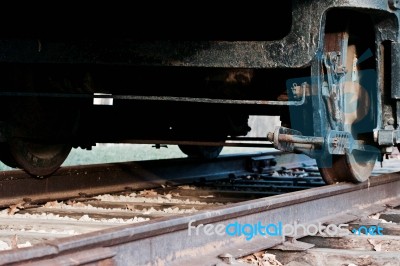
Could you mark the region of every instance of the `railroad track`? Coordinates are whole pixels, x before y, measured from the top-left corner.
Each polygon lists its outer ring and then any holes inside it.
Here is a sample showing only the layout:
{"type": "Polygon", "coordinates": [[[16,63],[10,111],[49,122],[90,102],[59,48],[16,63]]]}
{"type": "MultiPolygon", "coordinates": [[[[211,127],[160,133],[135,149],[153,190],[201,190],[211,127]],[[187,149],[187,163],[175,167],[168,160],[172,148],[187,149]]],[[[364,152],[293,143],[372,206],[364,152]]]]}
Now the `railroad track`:
{"type": "Polygon", "coordinates": [[[265,152],[267,153],[239,154],[233,156],[225,155],[212,162],[201,162],[187,158],[149,161],[104,164],[68,167],[64,167],[55,172],[51,178],[41,179],[35,179],[21,171],[0,171],[0,207],[5,207],[23,202],[27,204],[43,203],[53,200],[60,200],[98,195],[103,193],[128,192],[139,190],[157,188],[164,186],[211,182],[237,176],[262,174],[264,169],[272,169],[275,164],[282,165],[288,168],[294,168],[314,162],[304,155],[287,154],[279,152],[265,152]]]}
{"type": "MultiPolygon", "coordinates": [[[[107,262],[119,265],[155,265],[164,263],[168,265],[205,265],[226,264],[230,259],[245,264],[248,258],[262,259],[261,254],[275,255],[277,260],[297,260],[293,257],[275,252],[280,245],[297,252],[301,258],[306,256],[300,252],[316,252],[316,245],[305,241],[302,234],[292,236],[289,245],[287,239],[256,237],[249,241],[240,236],[209,235],[199,229],[198,235],[188,236],[188,224],[197,228],[199,224],[222,225],[226,226],[232,223],[247,223],[257,221],[290,223],[299,222],[306,224],[331,221],[334,216],[337,223],[352,222],[355,229],[357,221],[370,215],[389,213],[389,208],[395,208],[398,200],[400,178],[394,174],[371,178],[370,184],[339,184],[331,186],[323,186],[315,168],[306,163],[286,164],[286,168],[275,167],[273,161],[279,165],[284,161],[294,161],[279,154],[261,154],[222,158],[212,171],[205,164],[203,169],[197,165],[196,171],[182,171],[178,175],[174,164],[158,162],[158,167],[151,166],[151,183],[143,181],[149,172],[145,162],[139,165],[119,164],[108,165],[107,171],[95,167],[83,169],[77,168],[62,169],[58,174],[63,176],[85,170],[87,178],[93,180],[81,183],[98,182],[89,189],[73,187],[71,191],[47,183],[47,196],[22,191],[18,198],[4,197],[4,212],[15,212],[14,217],[39,215],[37,224],[31,217],[30,223],[33,229],[15,237],[18,225],[15,221],[10,221],[8,227],[15,230],[7,234],[9,245],[15,249],[0,252],[0,263],[7,264],[26,262],[39,265],[64,262],[68,265],[107,262]],[[103,172],[112,172],[118,182],[110,188],[99,181],[103,172]],[[43,215],[56,215],[69,218],[43,222],[43,215]],[[47,230],[57,225],[47,234],[47,242],[40,237],[40,230],[47,230]],[[120,180],[111,168],[126,174],[127,180],[120,180]],[[141,174],[134,183],[130,174],[134,171],[141,174]],[[370,197],[361,203],[366,190],[370,197]],[[106,190],[113,195],[96,195],[106,190]],[[252,191],[252,197],[259,199],[247,200],[252,191]],[[315,208],[327,205],[327,209],[315,208]],[[293,239],[299,239],[295,244],[293,239]]],[[[179,169],[193,169],[193,162],[187,161],[187,165],[179,169]]],[[[15,171],[13,178],[20,173],[15,171]]],[[[5,225],[4,219],[0,224],[5,225]]]]}
{"type": "Polygon", "coordinates": [[[136,223],[183,213],[190,213],[224,204],[241,201],[252,198],[278,194],[288,191],[303,189],[323,184],[321,179],[317,180],[297,168],[297,173],[275,166],[277,157],[279,162],[285,156],[293,157],[279,153],[260,154],[221,157],[219,160],[201,165],[190,160],[179,160],[153,161],[130,163],[97,165],[89,167],[73,167],[62,169],[50,180],[41,180],[33,179],[20,171],[4,172],[0,184],[5,188],[11,180],[28,183],[23,186],[14,186],[12,198],[7,195],[11,191],[3,191],[0,203],[3,209],[0,213],[0,250],[30,246],[49,240],[86,233],[124,224],[136,223]],[[110,171],[116,176],[115,170],[126,174],[124,179],[119,179],[111,187],[108,178],[110,171]],[[69,175],[82,180],[78,191],[75,183],[68,182],[69,175]],[[129,176],[125,173],[126,169],[137,174],[129,176]],[[179,168],[183,175],[172,175],[179,168]],[[100,192],[111,192],[112,194],[100,195],[94,196],[100,192]],[[46,187],[32,191],[30,187],[40,188],[43,183],[46,187]],[[142,181],[152,178],[152,183],[142,181]],[[190,186],[186,184],[196,184],[196,186],[190,186]],[[58,182],[64,181],[63,186],[58,182]],[[186,171],[181,170],[186,167],[186,171]]]}

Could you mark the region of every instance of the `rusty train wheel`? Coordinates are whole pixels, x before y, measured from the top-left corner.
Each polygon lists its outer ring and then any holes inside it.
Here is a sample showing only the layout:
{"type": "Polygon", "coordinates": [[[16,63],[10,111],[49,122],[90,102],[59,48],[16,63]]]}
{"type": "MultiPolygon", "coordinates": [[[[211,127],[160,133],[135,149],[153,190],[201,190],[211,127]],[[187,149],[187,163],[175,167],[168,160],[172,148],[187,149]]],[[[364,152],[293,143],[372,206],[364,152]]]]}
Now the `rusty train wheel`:
{"type": "MultiPolygon", "coordinates": [[[[374,123],[373,111],[371,111],[374,101],[370,98],[368,93],[363,86],[362,74],[357,63],[357,49],[356,45],[349,42],[345,47],[338,47],[347,54],[346,59],[346,65],[347,72],[345,77],[343,98],[345,103],[342,117],[343,121],[343,130],[352,133],[354,139],[360,139],[360,132],[372,132],[374,123]],[[353,108],[352,110],[351,105],[357,105],[353,108]]],[[[356,150],[351,151],[353,152],[348,152],[344,155],[324,155],[316,160],[321,174],[327,184],[333,184],[339,182],[354,182],[356,183],[366,181],[370,176],[379,155],[379,151],[371,152],[356,150]]],[[[325,38],[325,42],[333,42],[342,44],[348,42],[343,42],[343,38],[348,38],[347,32],[339,34],[335,33],[326,34],[325,38]]],[[[369,134],[365,140],[369,142],[373,134],[369,134]]],[[[326,44],[325,49],[332,48],[326,44]]],[[[332,49],[339,49],[337,47],[332,49]]]]}
{"type": "MultiPolygon", "coordinates": [[[[328,184],[334,184],[338,182],[351,182],[356,183],[366,181],[370,176],[375,164],[378,154],[376,153],[369,153],[361,151],[353,151],[353,153],[344,155],[335,155],[329,158],[331,165],[330,167],[320,167],[320,172],[324,180],[328,184]]],[[[321,159],[318,159],[319,163],[317,164],[321,165],[321,159]]]]}

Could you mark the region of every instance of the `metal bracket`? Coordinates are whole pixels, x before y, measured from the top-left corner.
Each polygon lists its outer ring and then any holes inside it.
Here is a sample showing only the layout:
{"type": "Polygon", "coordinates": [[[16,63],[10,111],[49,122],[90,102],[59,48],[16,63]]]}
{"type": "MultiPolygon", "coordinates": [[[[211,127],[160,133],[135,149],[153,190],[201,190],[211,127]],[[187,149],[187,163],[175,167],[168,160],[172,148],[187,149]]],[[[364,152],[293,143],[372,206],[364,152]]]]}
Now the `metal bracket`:
{"type": "Polygon", "coordinates": [[[351,151],[353,148],[354,140],[351,134],[347,132],[331,130],[327,136],[326,141],[325,139],[326,147],[327,149],[330,154],[340,155],[341,154],[345,154],[346,150],[347,150],[351,151]]]}
{"type": "Polygon", "coordinates": [[[277,164],[277,162],[275,156],[269,155],[265,155],[267,156],[257,157],[251,157],[247,164],[247,165],[246,169],[251,172],[255,173],[259,173],[262,174],[265,169],[270,170],[274,168],[277,164]]]}
{"type": "Polygon", "coordinates": [[[389,130],[385,129],[387,130],[378,130],[377,133],[377,140],[376,140],[380,146],[394,146],[400,144],[400,130],[389,130]]]}
{"type": "Polygon", "coordinates": [[[343,107],[343,82],[342,80],[345,75],[347,71],[345,67],[342,63],[341,52],[329,52],[324,55],[323,62],[325,67],[327,71],[327,83],[325,80],[322,87],[322,94],[324,98],[328,110],[331,115],[328,116],[330,124],[333,129],[341,130],[342,128],[338,126],[343,124],[343,119],[342,115],[343,107]]]}

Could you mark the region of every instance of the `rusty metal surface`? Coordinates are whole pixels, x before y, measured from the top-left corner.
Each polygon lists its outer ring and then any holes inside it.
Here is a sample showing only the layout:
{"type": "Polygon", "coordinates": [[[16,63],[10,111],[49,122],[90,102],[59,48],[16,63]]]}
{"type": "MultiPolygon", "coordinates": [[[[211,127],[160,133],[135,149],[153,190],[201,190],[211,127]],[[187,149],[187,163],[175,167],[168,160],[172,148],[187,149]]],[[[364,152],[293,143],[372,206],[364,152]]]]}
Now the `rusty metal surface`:
{"type": "Polygon", "coordinates": [[[226,225],[233,222],[245,223],[261,221],[267,223],[273,223],[279,220],[283,223],[307,223],[328,221],[338,213],[362,211],[375,204],[383,204],[388,200],[398,199],[400,194],[400,177],[399,173],[394,173],[371,178],[369,183],[355,184],[342,183],[283,195],[249,201],[216,208],[214,210],[202,211],[192,215],[182,216],[177,216],[172,219],[163,219],[148,223],[125,226],[49,242],[42,246],[36,248],[36,252],[32,252],[33,248],[26,248],[14,251],[1,252],[0,262],[5,264],[26,261],[37,262],[50,259],[56,262],[58,256],[67,256],[88,249],[106,247],[117,254],[111,258],[116,265],[142,265],[162,263],[169,265],[197,265],[213,265],[220,262],[218,255],[222,253],[230,253],[237,258],[261,249],[271,247],[283,241],[281,238],[256,239],[252,242],[248,242],[242,237],[235,236],[231,237],[216,235],[206,235],[202,232],[195,237],[188,236],[187,228],[190,221],[195,225],[200,224],[222,224],[226,225]],[[56,250],[56,254],[46,255],[47,249],[56,250]]]}
{"type": "Polygon", "coordinates": [[[29,263],[29,266],[43,266],[66,265],[88,265],[109,266],[116,265],[112,258],[116,255],[114,251],[109,248],[96,248],[89,250],[84,250],[81,252],[76,252],[72,254],[66,254],[68,255],[58,257],[54,259],[42,260],[43,261],[29,263]]]}
{"type": "MultiPolygon", "coordinates": [[[[1,50],[0,61],[4,62],[55,63],[93,63],[131,65],[186,66],[219,67],[245,67],[264,68],[301,67],[310,64],[312,58],[316,55],[320,40],[321,30],[324,20],[324,15],[327,10],[336,7],[352,7],[367,10],[375,10],[389,13],[390,9],[387,1],[377,0],[347,0],[309,1],[292,1],[292,25],[290,33],[281,39],[272,41],[211,41],[199,40],[193,41],[186,40],[176,41],[137,41],[116,39],[96,41],[87,40],[81,41],[73,41],[41,40],[33,39],[28,41],[15,39],[4,39],[0,41],[1,50]]],[[[264,23],[269,27],[273,23],[264,23]]],[[[262,12],[275,10],[271,8],[262,12]]],[[[236,38],[234,33],[230,38],[236,38]]],[[[157,36],[151,36],[153,40],[157,36]]],[[[263,16],[268,18],[268,14],[263,16]]]]}

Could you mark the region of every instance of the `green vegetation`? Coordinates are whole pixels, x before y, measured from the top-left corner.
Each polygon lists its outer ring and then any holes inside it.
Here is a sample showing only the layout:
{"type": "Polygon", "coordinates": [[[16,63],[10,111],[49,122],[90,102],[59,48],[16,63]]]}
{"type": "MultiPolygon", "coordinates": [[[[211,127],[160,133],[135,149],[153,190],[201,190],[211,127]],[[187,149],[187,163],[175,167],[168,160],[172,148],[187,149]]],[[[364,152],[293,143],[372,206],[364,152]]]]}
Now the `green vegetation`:
{"type": "MultiPolygon", "coordinates": [[[[73,149],[62,166],[107,163],[116,162],[133,161],[150,160],[174,158],[182,158],[186,157],[176,145],[170,145],[157,149],[153,147],[155,145],[145,144],[99,144],[90,151],[80,149],[73,149]]],[[[267,149],[261,148],[224,147],[221,154],[228,154],[255,151],[253,152],[264,151],[267,149]]],[[[0,162],[0,170],[8,170],[13,169],[6,166],[0,162]]]]}

